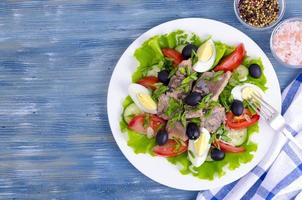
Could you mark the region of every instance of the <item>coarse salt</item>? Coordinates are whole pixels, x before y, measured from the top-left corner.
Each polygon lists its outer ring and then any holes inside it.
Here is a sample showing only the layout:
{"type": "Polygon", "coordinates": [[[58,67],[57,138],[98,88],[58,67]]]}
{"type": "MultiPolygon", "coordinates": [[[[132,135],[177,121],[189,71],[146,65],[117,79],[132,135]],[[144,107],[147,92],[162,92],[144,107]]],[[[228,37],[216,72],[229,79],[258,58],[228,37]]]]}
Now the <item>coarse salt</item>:
{"type": "Polygon", "coordinates": [[[273,37],[273,48],[276,54],[283,62],[288,64],[291,65],[302,65],[302,21],[288,21],[290,22],[286,22],[280,26],[276,32],[273,37]]]}

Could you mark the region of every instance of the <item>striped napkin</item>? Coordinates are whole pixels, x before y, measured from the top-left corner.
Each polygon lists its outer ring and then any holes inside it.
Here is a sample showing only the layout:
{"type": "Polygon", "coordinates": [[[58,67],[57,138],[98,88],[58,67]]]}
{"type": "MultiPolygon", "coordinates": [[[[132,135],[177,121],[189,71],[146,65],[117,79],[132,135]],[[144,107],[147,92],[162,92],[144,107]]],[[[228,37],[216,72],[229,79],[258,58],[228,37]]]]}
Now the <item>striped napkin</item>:
{"type": "MultiPolygon", "coordinates": [[[[284,200],[293,199],[302,191],[302,151],[291,142],[287,140],[288,139],[281,134],[281,139],[274,146],[262,161],[249,173],[240,179],[221,188],[199,192],[196,200],[210,199],[217,200],[215,199],[233,200],[242,199],[247,200],[251,199],[255,200],[268,199],[280,199],[284,200]]],[[[302,73],[283,91],[282,96],[282,113],[288,124],[286,128],[298,139],[302,142],[302,73]]]]}

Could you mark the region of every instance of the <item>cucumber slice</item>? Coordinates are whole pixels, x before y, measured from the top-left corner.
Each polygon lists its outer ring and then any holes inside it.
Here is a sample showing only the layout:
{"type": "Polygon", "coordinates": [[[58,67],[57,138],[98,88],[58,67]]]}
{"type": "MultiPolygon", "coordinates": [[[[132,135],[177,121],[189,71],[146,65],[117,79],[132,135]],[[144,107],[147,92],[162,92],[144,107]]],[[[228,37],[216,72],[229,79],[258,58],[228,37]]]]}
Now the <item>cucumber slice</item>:
{"type": "Polygon", "coordinates": [[[125,108],[123,115],[124,120],[128,123],[130,122],[133,117],[138,115],[142,113],[142,111],[133,103],[131,104],[125,108]]]}
{"type": "Polygon", "coordinates": [[[240,65],[235,71],[236,74],[237,72],[239,80],[240,81],[242,82],[247,80],[247,77],[249,73],[248,68],[243,65],[240,65]]]}
{"type": "Polygon", "coordinates": [[[180,53],[182,53],[183,48],[187,45],[180,45],[178,46],[174,49],[180,53]]]}
{"type": "Polygon", "coordinates": [[[245,128],[243,129],[238,130],[228,129],[228,131],[227,135],[230,139],[231,140],[227,142],[235,146],[239,146],[243,144],[247,139],[247,129],[245,128]]]}
{"type": "Polygon", "coordinates": [[[153,76],[157,77],[158,76],[158,72],[162,71],[161,70],[157,65],[152,66],[152,69],[147,72],[147,76],[153,76]]]}

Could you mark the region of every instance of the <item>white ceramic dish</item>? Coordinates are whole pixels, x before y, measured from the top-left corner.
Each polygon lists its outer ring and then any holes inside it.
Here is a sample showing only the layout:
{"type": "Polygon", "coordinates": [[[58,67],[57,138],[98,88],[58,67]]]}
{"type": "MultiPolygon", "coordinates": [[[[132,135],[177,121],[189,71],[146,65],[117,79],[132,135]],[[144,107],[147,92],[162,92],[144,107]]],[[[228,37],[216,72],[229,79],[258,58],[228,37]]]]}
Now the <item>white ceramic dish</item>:
{"type": "Polygon", "coordinates": [[[264,72],[267,77],[267,83],[268,89],[265,95],[269,102],[277,109],[281,111],[281,95],[278,80],[272,65],[267,57],[257,44],[245,34],[233,27],[223,23],[209,19],[195,18],[187,18],[167,22],[153,28],[143,34],[130,45],[121,57],[116,66],[112,75],[108,91],[107,104],[107,111],[111,129],[114,137],[120,149],[128,160],[141,172],[145,175],[157,182],[170,187],[186,190],[202,190],[214,188],[222,186],[232,182],[238,179],[246,174],[261,161],[270,148],[272,144],[280,138],[262,121],[260,121],[260,133],[254,134],[251,139],[258,144],[258,148],[252,161],[246,164],[243,164],[235,170],[231,171],[226,168],[226,174],[220,178],[216,178],[212,181],[199,179],[191,175],[182,175],[178,170],[175,165],[170,164],[166,159],[159,157],[152,157],[146,154],[135,154],[131,148],[127,144],[127,134],[121,133],[119,123],[122,110],[122,102],[127,95],[127,89],[131,81],[131,76],[138,64],[136,60],[133,56],[134,51],[146,40],[155,35],[168,33],[175,30],[180,29],[195,33],[203,38],[208,35],[212,35],[213,40],[219,40],[229,44],[235,45],[241,42],[245,45],[248,55],[254,57],[261,57],[265,68],[264,72]]]}

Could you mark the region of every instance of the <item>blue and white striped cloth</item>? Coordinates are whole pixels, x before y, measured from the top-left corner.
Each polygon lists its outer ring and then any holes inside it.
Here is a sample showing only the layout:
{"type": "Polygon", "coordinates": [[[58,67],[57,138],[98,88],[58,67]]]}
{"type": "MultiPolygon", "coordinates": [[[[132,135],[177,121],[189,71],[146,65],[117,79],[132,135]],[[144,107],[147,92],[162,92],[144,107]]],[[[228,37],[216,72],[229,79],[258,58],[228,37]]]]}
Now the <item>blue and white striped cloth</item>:
{"type": "MultiPolygon", "coordinates": [[[[282,134],[281,138],[275,146],[257,166],[249,173],[242,178],[221,188],[198,192],[197,200],[209,199],[216,200],[224,199],[225,200],[233,200],[242,199],[247,200],[251,199],[255,200],[268,199],[279,199],[283,200],[294,199],[302,190],[302,151],[291,142],[289,142],[282,134]]],[[[285,118],[287,122],[287,129],[298,139],[302,142],[302,73],[283,91],[282,96],[282,114],[285,118]]]]}

